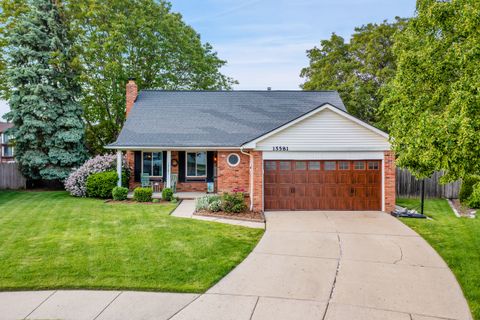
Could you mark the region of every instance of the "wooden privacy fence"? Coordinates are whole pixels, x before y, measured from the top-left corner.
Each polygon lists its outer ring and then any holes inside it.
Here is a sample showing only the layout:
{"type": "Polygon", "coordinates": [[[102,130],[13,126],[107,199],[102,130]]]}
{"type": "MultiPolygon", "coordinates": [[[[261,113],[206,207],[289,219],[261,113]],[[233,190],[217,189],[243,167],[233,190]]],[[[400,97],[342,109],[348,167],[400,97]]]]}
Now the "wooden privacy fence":
{"type": "MultiPolygon", "coordinates": [[[[459,181],[442,185],[439,181],[443,174],[443,172],[436,172],[429,178],[425,179],[425,196],[429,198],[457,198],[460,190],[461,182],[459,181]]],[[[408,170],[400,168],[396,168],[396,191],[397,197],[419,197],[421,193],[421,180],[417,180],[408,170]]]]}
{"type": "Polygon", "coordinates": [[[23,176],[19,171],[17,163],[0,163],[0,189],[26,189],[26,180],[23,176]]]}

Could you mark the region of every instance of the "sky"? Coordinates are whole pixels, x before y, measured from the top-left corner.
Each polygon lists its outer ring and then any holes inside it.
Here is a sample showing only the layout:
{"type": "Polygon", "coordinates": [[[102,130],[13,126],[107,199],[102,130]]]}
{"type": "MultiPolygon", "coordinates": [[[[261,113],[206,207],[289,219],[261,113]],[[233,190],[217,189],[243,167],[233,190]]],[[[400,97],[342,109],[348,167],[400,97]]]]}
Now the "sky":
{"type": "MultiPolygon", "coordinates": [[[[270,87],[274,90],[288,89],[296,90],[303,81],[299,76],[301,69],[309,64],[305,51],[319,45],[320,40],[329,38],[332,31],[348,40],[355,27],[372,22],[379,23],[386,19],[392,21],[396,16],[409,17],[414,16],[415,0],[240,0],[171,0],[173,11],[181,13],[185,22],[193,27],[201,36],[202,41],[211,43],[220,58],[227,61],[227,65],[222,68],[222,72],[240,82],[233,88],[238,90],[245,89],[265,90],[270,87]]],[[[6,103],[0,100],[0,118],[8,109],[6,103]]]]}

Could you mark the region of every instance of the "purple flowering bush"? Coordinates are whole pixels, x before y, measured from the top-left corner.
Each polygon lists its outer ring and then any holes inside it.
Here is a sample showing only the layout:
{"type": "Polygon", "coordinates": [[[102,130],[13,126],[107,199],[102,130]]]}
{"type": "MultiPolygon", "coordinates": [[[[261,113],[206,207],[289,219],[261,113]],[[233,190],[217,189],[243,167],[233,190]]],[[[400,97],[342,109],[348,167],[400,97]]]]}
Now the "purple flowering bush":
{"type": "MultiPolygon", "coordinates": [[[[99,155],[93,158],[88,160],[81,166],[77,169],[73,171],[65,181],[65,188],[72,196],[83,197],[87,197],[86,189],[86,185],[87,179],[91,174],[113,170],[115,170],[116,166],[116,154],[107,154],[105,155],[99,155]]],[[[123,162],[122,167],[123,171],[129,176],[130,175],[130,171],[125,158],[123,158],[123,162]]]]}

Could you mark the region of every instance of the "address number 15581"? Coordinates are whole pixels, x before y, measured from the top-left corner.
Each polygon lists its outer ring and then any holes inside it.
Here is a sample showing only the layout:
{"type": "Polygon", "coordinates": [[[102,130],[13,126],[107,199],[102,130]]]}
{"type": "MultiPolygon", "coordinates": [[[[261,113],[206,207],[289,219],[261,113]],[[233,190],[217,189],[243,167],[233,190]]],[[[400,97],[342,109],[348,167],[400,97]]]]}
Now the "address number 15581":
{"type": "Polygon", "coordinates": [[[288,151],[288,147],[286,146],[273,146],[272,149],[274,151],[288,151]]]}

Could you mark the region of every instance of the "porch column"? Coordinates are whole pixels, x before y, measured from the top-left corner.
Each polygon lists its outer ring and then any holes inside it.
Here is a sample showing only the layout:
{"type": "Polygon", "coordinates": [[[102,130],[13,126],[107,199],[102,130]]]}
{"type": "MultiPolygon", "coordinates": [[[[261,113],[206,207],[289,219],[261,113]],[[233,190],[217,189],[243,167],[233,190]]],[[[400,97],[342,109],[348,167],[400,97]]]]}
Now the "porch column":
{"type": "Polygon", "coordinates": [[[118,177],[117,186],[120,187],[122,186],[122,152],[121,150],[117,150],[117,175],[118,177]]]}
{"type": "Polygon", "coordinates": [[[171,188],[171,150],[167,151],[167,164],[166,162],[167,169],[166,186],[167,188],[171,188]]]}

